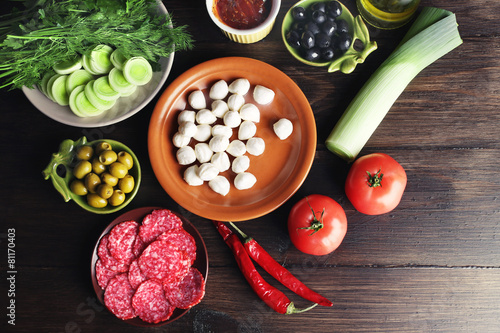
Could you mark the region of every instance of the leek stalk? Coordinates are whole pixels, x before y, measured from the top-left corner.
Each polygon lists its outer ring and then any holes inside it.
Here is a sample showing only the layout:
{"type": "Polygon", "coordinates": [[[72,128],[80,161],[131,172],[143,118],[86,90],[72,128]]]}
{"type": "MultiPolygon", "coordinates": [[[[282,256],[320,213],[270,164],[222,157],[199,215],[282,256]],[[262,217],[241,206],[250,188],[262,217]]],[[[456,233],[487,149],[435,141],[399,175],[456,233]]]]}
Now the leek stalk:
{"type": "Polygon", "coordinates": [[[463,42],[459,34],[455,14],[439,8],[425,7],[417,18],[399,45],[374,73],[364,85],[355,97],[335,126],[325,142],[328,150],[349,161],[353,161],[357,156],[397,99],[414,77],[425,68],[432,63],[457,47],[463,42]]]}

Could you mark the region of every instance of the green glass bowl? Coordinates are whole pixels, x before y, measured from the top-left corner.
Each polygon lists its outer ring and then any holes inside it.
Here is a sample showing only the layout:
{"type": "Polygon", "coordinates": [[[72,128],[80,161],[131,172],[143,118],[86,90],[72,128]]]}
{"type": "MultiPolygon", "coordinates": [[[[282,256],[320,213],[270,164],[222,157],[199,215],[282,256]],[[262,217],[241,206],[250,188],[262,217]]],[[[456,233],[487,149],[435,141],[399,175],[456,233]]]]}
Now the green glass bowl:
{"type": "Polygon", "coordinates": [[[49,163],[42,173],[46,180],[51,179],[54,187],[63,197],[66,202],[72,200],[84,209],[97,214],[108,214],[118,211],[126,206],[130,203],[137,193],[141,182],[141,169],[139,161],[133,151],[125,145],[117,141],[113,140],[105,139],[88,142],[86,137],[82,137],[76,141],[69,139],[65,140],[60,144],[58,152],[53,154],[49,163]],[[114,206],[108,205],[103,208],[96,208],[91,206],[87,203],[86,196],[81,196],[77,195],[70,190],[70,184],[75,178],[72,173],[72,170],[76,160],[76,153],[79,147],[86,145],[90,145],[94,146],[98,143],[104,141],[108,142],[115,152],[125,151],[131,155],[134,163],[133,167],[129,170],[129,174],[133,176],[135,181],[135,185],[133,191],[126,194],[125,200],[120,206],[114,206]]]}
{"type": "Polygon", "coordinates": [[[285,45],[289,52],[298,60],[308,65],[318,67],[324,67],[328,66],[328,72],[334,72],[339,70],[346,74],[352,73],[356,67],[358,63],[363,63],[368,55],[378,48],[376,41],[370,41],[369,31],[362,19],[360,15],[354,17],[345,6],[341,2],[342,10],[342,14],[338,17],[347,21],[349,28],[349,32],[352,38],[352,43],[349,49],[342,55],[333,59],[332,61],[322,62],[314,62],[306,60],[300,55],[298,50],[290,46],[286,40],[286,34],[291,28],[294,22],[292,15],[292,9],[297,6],[307,8],[314,3],[319,2],[325,2],[329,1],[307,0],[301,0],[289,9],[283,20],[282,27],[282,37],[285,45]],[[363,44],[363,50],[357,50],[353,47],[357,39],[363,44]]]}

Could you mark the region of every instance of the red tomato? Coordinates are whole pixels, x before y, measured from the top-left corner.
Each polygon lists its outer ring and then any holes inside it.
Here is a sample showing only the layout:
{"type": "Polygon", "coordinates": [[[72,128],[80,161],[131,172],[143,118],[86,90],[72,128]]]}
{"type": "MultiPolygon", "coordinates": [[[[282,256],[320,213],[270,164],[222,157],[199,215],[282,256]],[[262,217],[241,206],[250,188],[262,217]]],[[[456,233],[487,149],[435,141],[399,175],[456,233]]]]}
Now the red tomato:
{"type": "Polygon", "coordinates": [[[348,198],[354,207],[360,212],[369,215],[377,215],[386,213],[394,209],[400,202],[407,183],[407,176],[402,166],[395,160],[387,154],[379,153],[373,153],[359,158],[353,163],[348,173],[345,185],[345,191],[348,198]]]}
{"type": "Polygon", "coordinates": [[[323,255],[328,254],[335,250],[341,243],[347,231],[347,220],[346,215],[342,207],[335,201],[329,197],[317,194],[313,194],[302,199],[292,207],[288,220],[288,229],[291,240],[297,249],[305,253],[315,255],[323,255]]]}

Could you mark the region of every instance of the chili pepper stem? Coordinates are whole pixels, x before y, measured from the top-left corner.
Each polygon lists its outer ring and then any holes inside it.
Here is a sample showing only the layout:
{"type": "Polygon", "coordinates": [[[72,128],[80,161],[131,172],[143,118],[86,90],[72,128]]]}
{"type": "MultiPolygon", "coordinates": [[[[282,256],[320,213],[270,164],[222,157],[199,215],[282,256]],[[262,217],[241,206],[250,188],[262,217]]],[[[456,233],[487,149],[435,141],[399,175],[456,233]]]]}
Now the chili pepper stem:
{"type": "Polygon", "coordinates": [[[251,238],[243,232],[243,231],[236,227],[236,226],[233,222],[229,221],[229,224],[240,234],[242,238],[246,241],[250,240],[251,238]]]}
{"type": "Polygon", "coordinates": [[[302,313],[308,311],[312,309],[318,305],[318,303],[314,303],[314,304],[306,308],[302,309],[296,308],[293,302],[291,302],[288,306],[287,308],[286,315],[294,314],[298,313],[302,313]]]}

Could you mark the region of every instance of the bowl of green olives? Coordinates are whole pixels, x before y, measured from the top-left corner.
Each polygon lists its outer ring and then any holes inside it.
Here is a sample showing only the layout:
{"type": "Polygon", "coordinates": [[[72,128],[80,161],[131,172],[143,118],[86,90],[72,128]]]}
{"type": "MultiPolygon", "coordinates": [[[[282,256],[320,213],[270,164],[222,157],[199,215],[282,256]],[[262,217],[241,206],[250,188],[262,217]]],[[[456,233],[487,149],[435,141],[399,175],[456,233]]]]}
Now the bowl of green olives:
{"type": "Polygon", "coordinates": [[[58,152],[53,154],[49,163],[42,173],[46,181],[50,179],[54,187],[63,197],[66,202],[72,200],[87,211],[100,214],[108,214],[118,211],[130,203],[137,193],[141,180],[141,170],[139,162],[132,150],[118,141],[106,139],[88,142],[86,137],[82,137],[76,141],[67,139],[60,144],[58,152]]]}
{"type": "Polygon", "coordinates": [[[377,49],[377,43],[370,40],[369,32],[360,15],[354,17],[343,4],[335,0],[301,0],[291,7],[286,14],[283,20],[281,33],[285,46],[294,57],[307,65],[319,67],[328,67],[328,72],[340,71],[346,74],[351,73],[356,67],[358,63],[363,63],[370,53],[377,49]]]}

